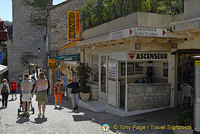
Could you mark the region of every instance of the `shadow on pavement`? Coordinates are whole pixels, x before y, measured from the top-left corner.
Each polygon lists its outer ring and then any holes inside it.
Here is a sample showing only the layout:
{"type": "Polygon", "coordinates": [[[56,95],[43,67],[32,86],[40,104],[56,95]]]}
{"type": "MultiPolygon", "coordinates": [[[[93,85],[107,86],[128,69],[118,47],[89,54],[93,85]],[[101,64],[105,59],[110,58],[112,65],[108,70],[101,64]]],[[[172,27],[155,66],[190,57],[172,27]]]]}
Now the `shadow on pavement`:
{"type": "Polygon", "coordinates": [[[35,122],[33,122],[31,123],[41,124],[47,121],[47,118],[41,118],[37,117],[39,118],[35,118],[35,122]]]}
{"type": "Polygon", "coordinates": [[[3,110],[5,108],[1,107],[0,106],[0,110],[3,110]]]}
{"type": "Polygon", "coordinates": [[[29,117],[24,117],[23,115],[19,115],[17,119],[19,119],[15,122],[21,124],[22,124],[30,121],[29,117]]]}

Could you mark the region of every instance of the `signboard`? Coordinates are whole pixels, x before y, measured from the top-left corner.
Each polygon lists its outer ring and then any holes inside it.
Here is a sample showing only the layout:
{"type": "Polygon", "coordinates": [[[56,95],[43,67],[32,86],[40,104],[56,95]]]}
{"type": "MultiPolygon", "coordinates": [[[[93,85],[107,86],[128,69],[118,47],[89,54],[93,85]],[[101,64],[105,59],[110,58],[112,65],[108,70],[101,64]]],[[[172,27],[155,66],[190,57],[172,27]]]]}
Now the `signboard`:
{"type": "Polygon", "coordinates": [[[117,75],[117,61],[115,60],[109,60],[108,65],[108,77],[112,79],[110,80],[115,79],[116,79],[117,75]]]}
{"type": "Polygon", "coordinates": [[[129,59],[134,60],[167,60],[168,58],[168,54],[166,53],[156,53],[148,52],[150,53],[146,52],[142,53],[143,52],[138,53],[130,52],[128,54],[129,59]]]}
{"type": "Polygon", "coordinates": [[[57,68],[56,61],[57,60],[51,59],[49,61],[48,59],[48,64],[49,68],[57,68]]]}
{"type": "Polygon", "coordinates": [[[68,40],[71,41],[76,41],[80,40],[81,36],[81,26],[80,19],[80,15],[79,11],[68,11],[68,40]]]}
{"type": "Polygon", "coordinates": [[[3,60],[3,53],[4,52],[0,51],[0,64],[3,60]]]}
{"type": "Polygon", "coordinates": [[[110,40],[113,40],[123,38],[134,36],[149,37],[166,37],[166,32],[167,30],[162,28],[150,27],[139,26],[135,26],[135,27],[128,28],[126,29],[120,30],[113,32],[112,32],[109,34],[110,38],[110,40]]]}
{"type": "Polygon", "coordinates": [[[200,60],[195,60],[195,66],[200,66],[200,60]]]}
{"type": "Polygon", "coordinates": [[[195,76],[195,83],[194,98],[194,129],[196,132],[200,132],[200,60],[195,60],[195,74],[194,72],[195,76]]]}
{"type": "Polygon", "coordinates": [[[79,61],[80,59],[80,57],[56,57],[55,60],[58,61],[79,61]]]}
{"type": "Polygon", "coordinates": [[[118,105],[117,102],[118,104],[117,100],[118,92],[117,94],[118,90],[118,77],[117,73],[118,67],[118,61],[113,59],[109,59],[111,60],[108,60],[108,104],[109,104],[116,107],[118,105]]]}

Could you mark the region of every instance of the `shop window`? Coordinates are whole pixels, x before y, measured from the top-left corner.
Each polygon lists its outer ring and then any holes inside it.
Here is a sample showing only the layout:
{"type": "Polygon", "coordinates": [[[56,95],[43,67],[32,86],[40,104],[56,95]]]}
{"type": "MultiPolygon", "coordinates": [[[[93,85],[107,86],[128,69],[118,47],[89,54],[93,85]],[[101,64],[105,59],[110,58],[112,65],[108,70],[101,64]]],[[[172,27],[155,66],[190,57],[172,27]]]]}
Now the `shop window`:
{"type": "Polygon", "coordinates": [[[140,66],[144,63],[140,62],[135,62],[135,74],[143,74],[143,66],[140,66]]]}
{"type": "Polygon", "coordinates": [[[99,66],[98,68],[99,64],[98,66],[99,62],[99,56],[97,55],[92,55],[91,58],[91,80],[95,82],[98,82],[99,80],[99,72],[98,74],[99,70],[99,66]]]}
{"type": "MultiPolygon", "coordinates": [[[[127,71],[127,75],[133,75],[134,73],[134,63],[127,63],[127,71]]],[[[125,74],[126,68],[125,70],[126,64],[124,63],[122,63],[121,66],[121,75],[125,75],[125,74]]]]}
{"type": "Polygon", "coordinates": [[[163,77],[168,77],[168,63],[163,63],[163,77]]]}

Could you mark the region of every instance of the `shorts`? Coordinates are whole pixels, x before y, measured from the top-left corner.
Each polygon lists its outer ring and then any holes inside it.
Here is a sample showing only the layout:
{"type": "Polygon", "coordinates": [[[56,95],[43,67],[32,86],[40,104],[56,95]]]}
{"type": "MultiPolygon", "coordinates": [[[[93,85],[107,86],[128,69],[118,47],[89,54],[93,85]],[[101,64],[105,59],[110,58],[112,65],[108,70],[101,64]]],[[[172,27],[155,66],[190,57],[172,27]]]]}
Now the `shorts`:
{"type": "Polygon", "coordinates": [[[10,94],[16,94],[16,90],[10,90],[10,94]]]}
{"type": "Polygon", "coordinates": [[[29,94],[22,94],[22,100],[23,102],[30,101],[31,101],[31,95],[32,97],[31,93],[29,94]]]}

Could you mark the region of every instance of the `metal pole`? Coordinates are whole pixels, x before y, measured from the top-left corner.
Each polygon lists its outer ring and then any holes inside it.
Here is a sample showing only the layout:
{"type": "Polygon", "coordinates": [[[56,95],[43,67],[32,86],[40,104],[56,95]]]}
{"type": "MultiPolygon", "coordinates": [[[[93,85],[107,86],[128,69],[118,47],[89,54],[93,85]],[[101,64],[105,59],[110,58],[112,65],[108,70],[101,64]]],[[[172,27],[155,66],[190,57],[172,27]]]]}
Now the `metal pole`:
{"type": "Polygon", "coordinates": [[[128,90],[127,77],[127,61],[126,59],[125,72],[125,112],[128,112],[128,90]]]}

